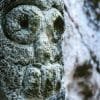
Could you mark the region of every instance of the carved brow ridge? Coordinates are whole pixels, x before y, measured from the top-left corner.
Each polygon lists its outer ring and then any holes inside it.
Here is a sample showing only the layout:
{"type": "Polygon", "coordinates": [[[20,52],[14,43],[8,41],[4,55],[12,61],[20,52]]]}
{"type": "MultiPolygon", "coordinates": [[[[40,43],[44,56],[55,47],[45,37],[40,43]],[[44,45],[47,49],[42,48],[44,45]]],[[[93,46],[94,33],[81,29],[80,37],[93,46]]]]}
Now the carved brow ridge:
{"type": "Polygon", "coordinates": [[[0,3],[0,12],[3,8],[3,11],[7,12],[16,7],[19,5],[31,5],[38,6],[38,8],[42,9],[40,10],[48,9],[52,7],[59,9],[61,11],[63,8],[62,1],[61,3],[59,2],[58,4],[56,0],[50,1],[52,0],[45,0],[47,1],[43,0],[45,1],[39,0],[1,0],[0,3]],[[40,3],[40,1],[41,1],[41,2],[40,3]]]}

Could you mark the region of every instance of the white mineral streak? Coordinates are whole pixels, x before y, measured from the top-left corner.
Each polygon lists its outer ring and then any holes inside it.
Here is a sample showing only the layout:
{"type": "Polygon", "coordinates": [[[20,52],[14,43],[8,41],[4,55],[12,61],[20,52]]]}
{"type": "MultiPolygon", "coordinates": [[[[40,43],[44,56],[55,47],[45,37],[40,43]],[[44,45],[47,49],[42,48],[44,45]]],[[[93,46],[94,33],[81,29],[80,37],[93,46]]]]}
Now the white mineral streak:
{"type": "MultiPolygon", "coordinates": [[[[86,62],[91,61],[91,63],[93,67],[92,72],[92,76],[88,80],[93,86],[93,90],[95,91],[92,91],[94,96],[92,96],[92,98],[86,100],[100,100],[100,73],[97,72],[96,69],[97,64],[93,62],[92,58],[91,57],[90,50],[95,55],[98,61],[99,62],[100,62],[100,31],[98,31],[94,30],[92,26],[89,25],[88,20],[84,12],[82,6],[83,8],[83,1],[85,0],[64,0],[64,2],[67,8],[67,11],[64,11],[65,17],[66,29],[64,35],[63,50],[64,62],[64,66],[65,74],[63,78],[63,86],[66,90],[66,100],[84,100],[84,95],[80,95],[79,92],[80,88],[77,85],[77,80],[74,80],[73,78],[73,74],[75,70],[75,67],[81,65],[86,62]],[[77,26],[78,24],[78,28],[76,28],[77,26]]],[[[99,68],[100,68],[100,64],[99,63],[99,68]]],[[[83,80],[86,81],[87,83],[87,80],[83,80]]]]}

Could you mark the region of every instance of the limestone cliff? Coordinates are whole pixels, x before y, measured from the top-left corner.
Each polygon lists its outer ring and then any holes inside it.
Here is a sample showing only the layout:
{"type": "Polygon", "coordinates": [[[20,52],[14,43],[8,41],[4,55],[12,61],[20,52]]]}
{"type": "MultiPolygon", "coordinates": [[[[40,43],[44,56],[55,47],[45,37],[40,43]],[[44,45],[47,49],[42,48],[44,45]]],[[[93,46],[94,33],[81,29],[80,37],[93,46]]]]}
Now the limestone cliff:
{"type": "Polygon", "coordinates": [[[65,74],[63,79],[64,83],[63,85],[66,89],[66,100],[100,100],[100,0],[64,0],[65,4],[65,16],[66,26],[66,30],[64,34],[63,50],[64,60],[64,68],[65,74]]]}

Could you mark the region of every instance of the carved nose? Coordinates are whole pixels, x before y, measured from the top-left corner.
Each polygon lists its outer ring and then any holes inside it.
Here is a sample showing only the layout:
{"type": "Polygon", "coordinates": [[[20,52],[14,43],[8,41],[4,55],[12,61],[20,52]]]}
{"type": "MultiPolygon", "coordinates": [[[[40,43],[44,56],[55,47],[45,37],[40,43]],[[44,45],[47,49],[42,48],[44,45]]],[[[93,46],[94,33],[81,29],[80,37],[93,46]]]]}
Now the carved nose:
{"type": "Polygon", "coordinates": [[[49,40],[47,35],[46,34],[43,34],[39,35],[38,39],[37,39],[35,51],[36,62],[40,63],[44,63],[49,62],[52,58],[52,54],[49,40]]]}

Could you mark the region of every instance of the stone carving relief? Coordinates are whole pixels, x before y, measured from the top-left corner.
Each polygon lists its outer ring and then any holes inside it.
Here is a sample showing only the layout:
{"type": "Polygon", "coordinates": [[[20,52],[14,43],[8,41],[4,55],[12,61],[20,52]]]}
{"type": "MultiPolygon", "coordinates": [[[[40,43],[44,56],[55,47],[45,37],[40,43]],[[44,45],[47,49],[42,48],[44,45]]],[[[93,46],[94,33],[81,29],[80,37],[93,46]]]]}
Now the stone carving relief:
{"type": "Polygon", "coordinates": [[[62,36],[62,35],[64,31],[63,8],[63,2],[59,0],[3,0],[1,1],[0,2],[0,98],[2,98],[2,100],[64,100],[64,96],[62,95],[61,94],[61,81],[63,73],[62,48],[61,50],[62,36]]]}

